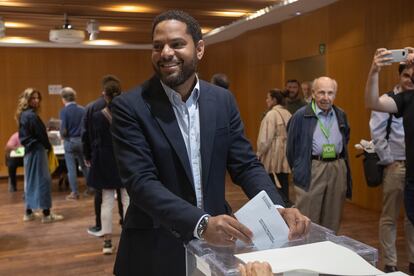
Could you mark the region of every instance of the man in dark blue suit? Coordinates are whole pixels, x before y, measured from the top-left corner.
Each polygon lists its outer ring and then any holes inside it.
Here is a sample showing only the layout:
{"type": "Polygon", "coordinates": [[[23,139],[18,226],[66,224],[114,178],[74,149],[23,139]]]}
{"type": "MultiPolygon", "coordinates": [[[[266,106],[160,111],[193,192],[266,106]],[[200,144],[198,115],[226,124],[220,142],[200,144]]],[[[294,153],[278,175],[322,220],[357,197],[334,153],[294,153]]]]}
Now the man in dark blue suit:
{"type": "MultiPolygon", "coordinates": [[[[225,179],[226,167],[234,183],[239,184],[250,199],[262,190],[266,191],[275,204],[284,204],[269,177],[253,152],[250,144],[244,135],[244,129],[234,98],[229,91],[199,80],[196,74],[197,65],[204,53],[204,45],[199,24],[189,15],[180,11],[168,11],[154,18],[152,61],[156,75],[137,88],[115,99],[111,108],[113,116],[112,132],[115,152],[121,177],[128,190],[131,202],[126,215],[114,271],[115,275],[185,275],[185,257],[183,244],[195,238],[202,239],[213,245],[230,246],[238,239],[247,242],[251,242],[252,232],[234,218],[225,200],[225,179]]],[[[294,237],[306,233],[310,221],[295,209],[278,209],[290,227],[290,236],[294,237]]]]}

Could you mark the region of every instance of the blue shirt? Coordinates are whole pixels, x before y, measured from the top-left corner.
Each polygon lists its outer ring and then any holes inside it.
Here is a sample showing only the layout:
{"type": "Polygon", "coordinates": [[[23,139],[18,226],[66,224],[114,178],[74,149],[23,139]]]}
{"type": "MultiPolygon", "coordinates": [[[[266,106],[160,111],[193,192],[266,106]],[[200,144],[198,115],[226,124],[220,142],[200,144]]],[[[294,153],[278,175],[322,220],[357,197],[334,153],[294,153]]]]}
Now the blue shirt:
{"type": "Polygon", "coordinates": [[[161,82],[161,83],[172,106],[186,147],[188,158],[189,159],[193,177],[194,186],[198,208],[203,209],[203,198],[201,178],[201,164],[200,141],[199,103],[198,102],[200,91],[199,81],[197,77],[197,82],[190,94],[189,98],[184,102],[180,94],[161,82]]]}
{"type": "MultiPolygon", "coordinates": [[[[380,112],[372,111],[371,114],[371,118],[369,123],[371,132],[371,137],[373,141],[375,146],[375,150],[378,155],[380,159],[379,164],[384,165],[390,164],[396,160],[406,160],[405,151],[405,135],[403,125],[403,117],[397,118],[392,115],[392,119],[389,137],[389,139],[385,140],[387,123],[390,115],[389,113],[380,112]]],[[[393,91],[395,95],[400,92],[398,87],[395,87],[393,91]]],[[[384,95],[381,97],[388,97],[388,95],[384,95]]]]}
{"type": "Polygon", "coordinates": [[[332,107],[327,113],[322,110],[315,103],[316,110],[316,114],[319,119],[313,134],[312,149],[312,155],[316,155],[321,156],[322,154],[322,148],[323,144],[334,144],[337,156],[342,153],[343,146],[342,137],[341,133],[339,129],[337,117],[332,107]],[[327,138],[321,129],[319,121],[323,124],[325,128],[329,130],[329,137],[327,138]]]}
{"type": "Polygon", "coordinates": [[[61,126],[60,130],[61,136],[65,139],[67,139],[81,136],[82,120],[85,113],[84,107],[76,104],[76,102],[68,102],[65,106],[60,112],[61,126]]]}

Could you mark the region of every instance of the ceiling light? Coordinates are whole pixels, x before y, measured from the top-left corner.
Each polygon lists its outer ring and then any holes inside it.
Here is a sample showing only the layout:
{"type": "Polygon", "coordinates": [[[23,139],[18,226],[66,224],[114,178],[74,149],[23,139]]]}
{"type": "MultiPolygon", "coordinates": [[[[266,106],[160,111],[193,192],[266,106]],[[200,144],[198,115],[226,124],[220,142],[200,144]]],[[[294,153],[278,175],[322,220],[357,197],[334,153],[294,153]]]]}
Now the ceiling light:
{"type": "Polygon", "coordinates": [[[8,21],[4,23],[7,28],[29,28],[34,27],[34,25],[25,23],[17,22],[12,22],[8,21]]]}
{"type": "Polygon", "coordinates": [[[86,28],[86,30],[89,34],[89,40],[96,40],[98,36],[99,31],[100,29],[99,24],[96,20],[92,19],[88,21],[86,28]]]}
{"type": "Polygon", "coordinates": [[[4,37],[5,35],[5,29],[6,29],[4,21],[2,17],[0,17],[0,37],[4,37]]]}
{"type": "Polygon", "coordinates": [[[102,40],[98,40],[88,41],[84,42],[84,44],[90,45],[107,46],[120,45],[121,43],[117,41],[113,40],[106,40],[100,39],[102,40]]]}
{"type": "Polygon", "coordinates": [[[154,12],[154,9],[150,8],[146,6],[138,5],[112,5],[114,6],[110,6],[103,9],[116,12],[122,12],[139,13],[154,12]]]}
{"type": "Polygon", "coordinates": [[[202,28],[201,29],[202,33],[204,34],[209,32],[214,28],[208,27],[204,27],[202,28]]]}
{"type": "Polygon", "coordinates": [[[25,3],[21,3],[6,1],[0,1],[0,6],[4,6],[17,7],[26,7],[30,5],[31,4],[25,3]]]}
{"type": "Polygon", "coordinates": [[[99,29],[100,31],[113,32],[122,32],[131,31],[132,29],[133,28],[122,26],[113,26],[107,25],[105,26],[100,26],[99,29]]]}
{"type": "Polygon", "coordinates": [[[38,43],[39,41],[31,39],[30,39],[23,37],[5,37],[1,39],[0,40],[1,43],[19,44],[25,44],[38,43]]]}
{"type": "Polygon", "coordinates": [[[210,15],[214,16],[229,17],[241,17],[246,15],[250,12],[246,11],[208,11],[207,14],[210,15]]]}

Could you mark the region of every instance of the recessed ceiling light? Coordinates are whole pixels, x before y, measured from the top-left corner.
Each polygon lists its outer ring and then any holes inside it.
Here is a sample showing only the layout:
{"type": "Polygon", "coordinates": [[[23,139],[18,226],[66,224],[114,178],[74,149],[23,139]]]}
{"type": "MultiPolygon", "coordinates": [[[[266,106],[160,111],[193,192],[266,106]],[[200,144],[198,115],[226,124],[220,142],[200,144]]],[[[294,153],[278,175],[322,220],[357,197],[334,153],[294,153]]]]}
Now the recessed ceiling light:
{"type": "Polygon", "coordinates": [[[297,16],[301,15],[301,13],[302,12],[298,11],[294,14],[297,16]]]}
{"type": "Polygon", "coordinates": [[[103,9],[116,12],[122,12],[139,13],[154,12],[154,9],[151,8],[147,6],[139,5],[112,5],[114,6],[109,6],[103,9]]]}
{"type": "Polygon", "coordinates": [[[26,3],[22,3],[7,1],[0,1],[0,6],[4,6],[17,7],[26,7],[30,5],[26,3]]]}
{"type": "Polygon", "coordinates": [[[103,39],[99,40],[85,41],[84,44],[90,45],[107,46],[120,45],[121,43],[117,41],[113,40],[106,40],[103,39]]]}
{"type": "Polygon", "coordinates": [[[213,28],[209,27],[205,27],[201,28],[201,30],[203,34],[206,33],[210,32],[213,28]]]}
{"type": "Polygon", "coordinates": [[[208,11],[207,14],[215,16],[228,17],[241,17],[246,15],[250,12],[246,11],[208,11]]]}
{"type": "Polygon", "coordinates": [[[14,22],[6,21],[5,24],[6,27],[9,28],[29,28],[34,27],[34,25],[25,23],[18,22],[14,22]]]}
{"type": "Polygon", "coordinates": [[[5,37],[1,39],[0,38],[0,42],[4,43],[19,44],[23,44],[38,43],[39,41],[23,37],[5,37]]]}
{"type": "Polygon", "coordinates": [[[113,32],[122,32],[131,31],[132,29],[131,27],[121,26],[113,26],[108,25],[104,26],[100,26],[100,31],[113,32]]]}

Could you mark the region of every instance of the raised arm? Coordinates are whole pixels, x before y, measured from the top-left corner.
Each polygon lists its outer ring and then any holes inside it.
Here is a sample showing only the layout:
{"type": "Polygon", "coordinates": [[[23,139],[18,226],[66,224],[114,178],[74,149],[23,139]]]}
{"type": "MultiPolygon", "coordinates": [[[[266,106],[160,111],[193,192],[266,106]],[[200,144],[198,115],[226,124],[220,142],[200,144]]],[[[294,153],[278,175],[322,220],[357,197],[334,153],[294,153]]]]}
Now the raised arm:
{"type": "Polygon", "coordinates": [[[379,73],[382,67],[385,66],[391,65],[391,59],[388,55],[391,53],[385,48],[380,48],[376,50],[368,77],[365,89],[365,103],[366,107],[373,110],[385,112],[390,113],[396,113],[398,110],[395,101],[390,97],[379,97],[379,89],[378,85],[379,81],[379,73]]]}

